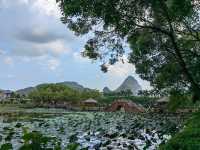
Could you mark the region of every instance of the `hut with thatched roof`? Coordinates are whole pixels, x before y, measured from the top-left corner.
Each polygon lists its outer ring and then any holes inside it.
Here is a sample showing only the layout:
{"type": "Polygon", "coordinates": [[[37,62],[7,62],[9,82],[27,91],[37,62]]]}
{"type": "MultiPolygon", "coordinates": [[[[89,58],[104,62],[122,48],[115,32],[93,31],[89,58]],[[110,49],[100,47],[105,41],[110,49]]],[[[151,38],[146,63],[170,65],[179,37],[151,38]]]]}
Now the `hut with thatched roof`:
{"type": "Polygon", "coordinates": [[[89,99],[88,99],[82,102],[82,105],[86,107],[97,107],[98,105],[98,104],[97,100],[91,98],[89,99]]]}
{"type": "Polygon", "coordinates": [[[156,101],[158,104],[165,104],[169,102],[169,97],[163,97],[159,99],[156,101]]]}
{"type": "Polygon", "coordinates": [[[167,111],[167,106],[169,102],[169,97],[163,97],[159,99],[155,102],[153,109],[154,107],[154,111],[159,112],[163,112],[167,111]]]}
{"type": "Polygon", "coordinates": [[[145,112],[145,110],[141,105],[137,105],[137,104],[129,100],[117,100],[115,101],[109,106],[105,109],[106,111],[113,112],[118,111],[131,112],[138,113],[145,112]]]}

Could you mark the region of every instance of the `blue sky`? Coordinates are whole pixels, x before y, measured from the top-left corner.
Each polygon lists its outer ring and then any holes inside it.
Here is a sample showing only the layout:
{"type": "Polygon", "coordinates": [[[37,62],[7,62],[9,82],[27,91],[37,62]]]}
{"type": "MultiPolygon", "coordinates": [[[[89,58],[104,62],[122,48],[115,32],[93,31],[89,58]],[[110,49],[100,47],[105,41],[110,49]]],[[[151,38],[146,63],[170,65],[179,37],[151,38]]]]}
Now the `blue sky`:
{"type": "Polygon", "coordinates": [[[114,90],[129,75],[134,76],[139,82],[144,89],[149,88],[149,84],[138,77],[134,72],[134,66],[127,63],[124,64],[120,63],[110,67],[108,73],[103,73],[100,71],[99,62],[92,62],[86,58],[81,58],[80,53],[83,49],[84,44],[90,36],[77,37],[60,22],[60,12],[54,0],[0,0],[0,20],[1,18],[0,30],[0,89],[10,89],[14,90],[43,83],[70,81],[75,81],[87,87],[100,90],[106,86],[114,90]]]}

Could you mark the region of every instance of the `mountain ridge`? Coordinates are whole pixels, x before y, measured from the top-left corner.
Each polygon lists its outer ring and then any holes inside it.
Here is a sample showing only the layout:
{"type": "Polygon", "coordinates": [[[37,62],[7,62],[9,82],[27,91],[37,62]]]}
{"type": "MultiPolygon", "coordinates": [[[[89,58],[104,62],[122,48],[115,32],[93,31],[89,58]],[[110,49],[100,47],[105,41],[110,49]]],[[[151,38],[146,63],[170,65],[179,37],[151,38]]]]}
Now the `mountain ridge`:
{"type": "Polygon", "coordinates": [[[109,93],[113,91],[108,88],[109,87],[104,87],[103,89],[103,93],[109,93]]]}
{"type": "MultiPolygon", "coordinates": [[[[120,85],[119,87],[112,91],[113,90],[111,90],[107,87],[106,86],[103,90],[103,93],[118,92],[129,90],[134,94],[132,95],[137,95],[139,90],[143,90],[142,89],[140,85],[136,79],[132,76],[128,76],[120,85]]],[[[73,81],[66,81],[62,82],[54,83],[57,84],[65,85],[73,89],[80,91],[88,90],[92,90],[94,89],[87,88],[77,82],[73,81]]],[[[28,95],[28,94],[36,89],[37,89],[38,86],[45,84],[44,82],[43,84],[39,84],[33,87],[29,87],[22,89],[17,90],[16,93],[20,94],[21,95],[28,95]]]]}
{"type": "MultiPolygon", "coordinates": [[[[88,90],[93,90],[88,88],[87,88],[83,86],[76,82],[72,81],[66,81],[62,82],[54,83],[57,84],[65,85],[75,90],[81,91],[88,90]]],[[[36,89],[37,89],[37,87],[41,85],[45,84],[47,83],[41,83],[43,84],[39,84],[34,87],[29,87],[22,89],[17,90],[16,93],[17,93],[21,95],[27,95],[36,89]]],[[[52,83],[48,83],[46,84],[50,84],[52,83]]]]}
{"type": "Polygon", "coordinates": [[[123,82],[115,91],[116,92],[124,91],[128,90],[132,90],[130,91],[134,94],[132,95],[137,95],[140,90],[142,90],[142,87],[141,86],[135,78],[131,76],[128,76],[123,82]]]}
{"type": "Polygon", "coordinates": [[[132,76],[128,76],[120,85],[119,87],[114,90],[113,91],[108,88],[109,87],[104,87],[103,92],[106,94],[110,92],[114,92],[118,93],[122,91],[131,90],[131,91],[133,95],[137,95],[140,90],[142,90],[142,87],[141,86],[136,79],[132,76]]]}

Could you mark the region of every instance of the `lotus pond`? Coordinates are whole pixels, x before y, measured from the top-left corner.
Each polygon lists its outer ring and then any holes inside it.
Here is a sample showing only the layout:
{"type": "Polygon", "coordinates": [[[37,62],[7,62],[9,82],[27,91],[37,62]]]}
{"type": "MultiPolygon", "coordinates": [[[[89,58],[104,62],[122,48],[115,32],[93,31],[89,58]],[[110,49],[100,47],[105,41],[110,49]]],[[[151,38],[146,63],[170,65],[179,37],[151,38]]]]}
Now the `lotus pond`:
{"type": "Polygon", "coordinates": [[[65,150],[70,143],[74,142],[79,144],[79,149],[100,150],[127,150],[140,149],[138,150],[146,149],[153,150],[157,148],[160,144],[164,143],[171,138],[172,135],[182,129],[182,125],[184,121],[185,116],[174,114],[153,114],[149,113],[145,114],[135,114],[118,112],[114,113],[102,112],[72,112],[49,110],[44,112],[38,109],[34,111],[6,113],[0,115],[0,146],[8,142],[12,144],[14,150],[18,150],[22,145],[24,141],[23,141],[22,137],[25,131],[30,131],[28,132],[37,131],[43,135],[57,139],[60,143],[62,149],[65,150]]]}

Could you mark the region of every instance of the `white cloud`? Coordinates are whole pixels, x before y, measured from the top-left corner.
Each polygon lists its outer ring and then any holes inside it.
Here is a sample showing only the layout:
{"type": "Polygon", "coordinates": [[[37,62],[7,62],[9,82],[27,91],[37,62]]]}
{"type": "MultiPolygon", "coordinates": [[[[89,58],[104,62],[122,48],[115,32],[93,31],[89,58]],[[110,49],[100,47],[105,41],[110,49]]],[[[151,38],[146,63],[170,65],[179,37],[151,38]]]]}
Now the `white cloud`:
{"type": "Polygon", "coordinates": [[[70,48],[68,48],[68,47],[63,40],[58,40],[54,41],[46,43],[33,43],[33,44],[21,42],[20,44],[19,42],[17,48],[13,49],[12,52],[12,53],[14,56],[27,57],[31,58],[36,57],[48,56],[57,57],[70,53],[70,48]]]}
{"type": "Polygon", "coordinates": [[[43,45],[45,47],[47,48],[45,49],[49,49],[52,54],[56,55],[60,55],[68,53],[70,50],[71,49],[66,48],[65,43],[64,45],[64,41],[60,40],[56,40],[58,41],[51,42],[43,45]]]}
{"type": "Polygon", "coordinates": [[[53,56],[58,56],[69,53],[70,51],[70,49],[65,46],[65,44],[63,40],[55,40],[57,41],[48,42],[50,43],[38,44],[34,44],[35,49],[37,52],[37,50],[43,54],[41,55],[45,55],[47,54],[53,56]]]}
{"type": "Polygon", "coordinates": [[[5,64],[9,65],[13,65],[13,63],[14,63],[12,58],[10,57],[5,57],[3,61],[4,61],[5,64]]]}
{"type": "Polygon", "coordinates": [[[43,15],[52,16],[58,18],[60,18],[61,14],[60,10],[57,3],[56,4],[56,0],[0,0],[0,9],[1,7],[3,8],[7,8],[11,6],[22,5],[30,5],[32,10],[43,15]]]}
{"type": "Polygon", "coordinates": [[[114,76],[117,77],[127,77],[129,75],[134,73],[135,71],[135,66],[129,63],[128,62],[127,58],[124,58],[124,63],[123,63],[120,61],[118,62],[114,65],[109,66],[108,71],[108,75],[114,76]]]}
{"type": "Polygon", "coordinates": [[[47,61],[47,67],[51,70],[53,71],[57,69],[60,65],[60,61],[56,59],[51,59],[47,61]]]}
{"type": "Polygon", "coordinates": [[[35,0],[33,4],[33,5],[32,9],[33,8],[37,11],[42,14],[44,14],[48,16],[53,16],[57,18],[60,18],[61,14],[58,6],[56,2],[56,0],[35,0]]]}

